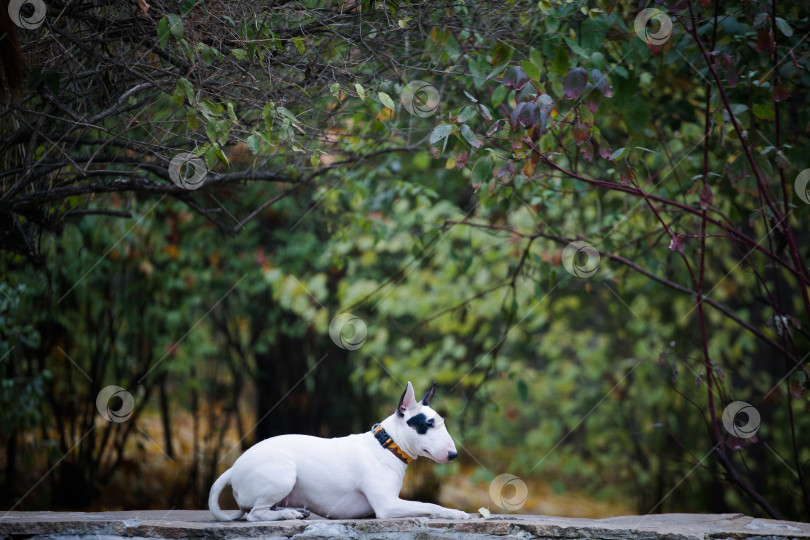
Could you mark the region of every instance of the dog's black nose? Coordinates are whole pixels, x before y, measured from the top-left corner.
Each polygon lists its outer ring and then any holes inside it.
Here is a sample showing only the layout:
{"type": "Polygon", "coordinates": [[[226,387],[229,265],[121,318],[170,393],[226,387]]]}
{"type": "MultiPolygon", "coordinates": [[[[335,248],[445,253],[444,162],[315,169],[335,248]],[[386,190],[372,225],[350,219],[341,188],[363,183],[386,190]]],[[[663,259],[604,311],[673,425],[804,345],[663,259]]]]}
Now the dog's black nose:
{"type": "Polygon", "coordinates": [[[448,452],[448,461],[451,461],[455,459],[458,455],[459,454],[455,451],[452,451],[448,452]]]}

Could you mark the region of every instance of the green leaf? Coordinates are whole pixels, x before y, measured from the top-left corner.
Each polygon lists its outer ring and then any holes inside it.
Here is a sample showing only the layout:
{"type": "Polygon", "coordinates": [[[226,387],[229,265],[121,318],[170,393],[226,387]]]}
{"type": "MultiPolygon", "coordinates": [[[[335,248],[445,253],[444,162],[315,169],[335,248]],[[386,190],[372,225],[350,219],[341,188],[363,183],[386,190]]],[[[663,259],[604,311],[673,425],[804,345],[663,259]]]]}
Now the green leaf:
{"type": "Polygon", "coordinates": [[[758,104],[753,106],[753,113],[756,118],[763,120],[773,120],[775,117],[775,112],[773,106],[764,104],[758,104]]]}
{"type": "Polygon", "coordinates": [[[778,17],[775,20],[775,22],[777,27],[780,31],[782,33],[787,37],[791,37],[793,35],[793,31],[787,21],[782,18],[778,17]]]}
{"type": "Polygon", "coordinates": [[[216,56],[216,50],[209,46],[203,43],[198,43],[195,48],[196,52],[200,57],[200,58],[205,65],[210,65],[213,63],[216,56]]]}
{"type": "Polygon", "coordinates": [[[440,141],[446,138],[452,131],[452,126],[448,124],[443,123],[436,126],[432,132],[429,140],[431,145],[435,145],[440,141]]]}
{"type": "Polygon", "coordinates": [[[218,119],[214,118],[206,122],[205,128],[206,134],[212,142],[222,145],[226,144],[231,128],[231,123],[226,119],[218,119]]]}
{"type": "Polygon", "coordinates": [[[521,62],[521,66],[526,74],[529,78],[535,81],[539,81],[541,74],[541,69],[532,62],[528,60],[524,60],[521,62]]]}
{"type": "Polygon", "coordinates": [[[166,17],[168,21],[168,26],[169,30],[174,37],[179,40],[183,38],[184,34],[184,29],[182,20],[180,16],[172,13],[168,13],[166,17]]]}
{"type": "Polygon", "coordinates": [[[246,141],[248,148],[252,154],[258,154],[260,149],[261,141],[260,137],[256,134],[252,134],[247,137],[246,141]]]}
{"type": "Polygon", "coordinates": [[[170,34],[168,22],[167,18],[163,16],[160,20],[157,25],[157,32],[158,36],[159,44],[161,48],[166,48],[170,34]]]}
{"type": "Polygon", "coordinates": [[[503,71],[508,67],[508,64],[502,64],[504,65],[500,65],[494,69],[487,75],[486,80],[491,80],[495,78],[503,71]]]}
{"type": "Polygon", "coordinates": [[[501,85],[499,85],[494,91],[492,95],[491,102],[493,108],[497,108],[505,99],[507,95],[508,91],[506,87],[501,85]]]}
{"type": "Polygon", "coordinates": [[[238,119],[235,113],[234,107],[232,102],[228,102],[227,105],[227,112],[228,116],[233,123],[237,123],[238,119]]]}
{"type": "Polygon", "coordinates": [[[340,90],[340,86],[339,84],[335,82],[330,85],[329,90],[331,95],[335,97],[338,97],[340,90]]]}
{"type": "Polygon", "coordinates": [[[471,180],[474,185],[489,181],[491,179],[492,169],[492,161],[489,156],[485,156],[477,160],[472,172],[472,178],[471,180]]]}
{"type": "Polygon", "coordinates": [[[221,148],[219,144],[214,144],[212,147],[217,160],[218,160],[228,167],[230,167],[229,161],[224,153],[221,148]]]}
{"type": "Polygon", "coordinates": [[[176,89],[184,93],[190,104],[195,104],[195,97],[193,88],[190,82],[186,78],[182,77],[177,80],[176,89]]]}
{"type": "Polygon", "coordinates": [[[361,100],[365,100],[365,91],[364,87],[360,84],[359,83],[355,83],[355,88],[358,95],[361,100]]]}
{"type": "Polygon", "coordinates": [[[196,131],[199,127],[199,119],[196,113],[196,110],[190,107],[187,111],[187,125],[192,131],[196,131]]]}
{"type": "Polygon", "coordinates": [[[638,99],[631,102],[624,117],[629,130],[634,133],[639,133],[649,126],[649,122],[651,113],[649,106],[644,100],[638,99]]]}
{"type": "Polygon", "coordinates": [[[475,109],[470,106],[464,106],[457,116],[457,121],[460,123],[464,123],[475,116],[475,109]]]}
{"type": "Polygon", "coordinates": [[[310,162],[313,167],[317,167],[320,166],[320,155],[316,152],[317,153],[313,153],[310,157],[310,162]]]}
{"type": "Polygon", "coordinates": [[[182,16],[187,15],[193,8],[197,2],[197,0],[182,0],[180,8],[180,12],[182,16]]]}
{"type": "Polygon", "coordinates": [[[481,140],[476,137],[471,128],[467,124],[463,124],[461,128],[461,133],[463,137],[469,144],[475,148],[480,148],[483,144],[481,140]]]}
{"type": "Polygon", "coordinates": [[[569,55],[565,48],[566,47],[556,47],[554,59],[551,66],[553,73],[561,77],[567,73],[569,69],[569,55]]]}
{"type": "Polygon", "coordinates": [[[386,107],[394,111],[395,109],[395,105],[392,99],[387,93],[383,92],[379,92],[378,97],[381,103],[386,107]]]}
{"type": "Polygon", "coordinates": [[[216,163],[218,158],[215,146],[209,143],[204,146],[204,157],[206,166],[209,170],[213,168],[216,163]]]}
{"type": "Polygon", "coordinates": [[[220,115],[224,112],[224,108],[220,105],[211,101],[207,98],[203,98],[199,100],[200,110],[205,117],[209,119],[220,115]]]}
{"type": "Polygon", "coordinates": [[[511,57],[513,52],[513,48],[509,45],[502,41],[498,41],[494,47],[492,51],[492,65],[497,66],[501,65],[508,61],[511,57]]]}
{"type": "Polygon", "coordinates": [[[767,21],[768,17],[768,13],[766,12],[761,12],[755,17],[753,25],[755,29],[760,27],[767,21]]]}
{"type": "Polygon", "coordinates": [[[291,121],[295,123],[299,122],[298,121],[294,114],[286,108],[282,106],[279,106],[276,110],[291,121]]]}
{"type": "Polygon", "coordinates": [[[243,49],[240,48],[231,50],[232,55],[241,61],[246,59],[247,57],[247,51],[243,49]]]}
{"type": "Polygon", "coordinates": [[[306,47],[304,38],[300,37],[293,37],[292,41],[299,54],[304,54],[306,50],[306,47]]]}
{"type": "MultiPolygon", "coordinates": [[[[748,110],[748,105],[738,103],[734,103],[730,105],[731,112],[734,116],[739,118],[739,116],[748,110]]],[[[724,122],[730,122],[731,120],[730,116],[727,109],[723,107],[721,116],[724,122]]]]}
{"type": "Polygon", "coordinates": [[[528,387],[526,383],[523,379],[517,379],[517,389],[520,400],[524,403],[528,402],[528,387]]]}
{"type": "MultiPolygon", "coordinates": [[[[544,64],[543,59],[540,52],[534,48],[530,48],[529,59],[536,67],[541,68],[544,64]]],[[[528,70],[527,73],[528,75],[528,70]]]]}
{"type": "Polygon", "coordinates": [[[778,150],[776,154],[775,161],[778,167],[783,169],[790,166],[790,160],[782,150],[778,150]]]}
{"type": "Polygon", "coordinates": [[[596,51],[600,50],[605,39],[608,27],[607,23],[603,18],[597,19],[587,18],[582,24],[580,32],[580,38],[581,44],[584,48],[592,51],[596,51]]]}
{"type": "Polygon", "coordinates": [[[559,47],[559,50],[563,50],[565,54],[580,59],[586,59],[591,57],[591,53],[580,47],[578,43],[574,40],[569,37],[564,37],[563,41],[564,41],[567,47],[559,47]]]}
{"type": "Polygon", "coordinates": [[[265,130],[269,132],[272,130],[273,122],[276,115],[276,111],[274,103],[272,101],[267,103],[263,109],[262,114],[263,119],[265,124],[265,130]]]}

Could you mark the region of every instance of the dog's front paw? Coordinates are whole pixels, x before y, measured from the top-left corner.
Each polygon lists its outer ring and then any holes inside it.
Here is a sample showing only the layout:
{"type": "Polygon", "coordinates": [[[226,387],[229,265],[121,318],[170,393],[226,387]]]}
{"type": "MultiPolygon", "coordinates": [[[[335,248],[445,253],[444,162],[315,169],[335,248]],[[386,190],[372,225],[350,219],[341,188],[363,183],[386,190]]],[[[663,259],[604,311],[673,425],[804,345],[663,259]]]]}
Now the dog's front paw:
{"type": "Polygon", "coordinates": [[[309,511],[305,511],[306,515],[302,512],[297,509],[284,509],[279,511],[281,520],[294,520],[305,519],[309,515],[309,511]]]}
{"type": "Polygon", "coordinates": [[[471,516],[465,512],[459,510],[451,509],[444,509],[444,511],[440,517],[446,519],[458,520],[462,520],[471,519],[471,516]]]}

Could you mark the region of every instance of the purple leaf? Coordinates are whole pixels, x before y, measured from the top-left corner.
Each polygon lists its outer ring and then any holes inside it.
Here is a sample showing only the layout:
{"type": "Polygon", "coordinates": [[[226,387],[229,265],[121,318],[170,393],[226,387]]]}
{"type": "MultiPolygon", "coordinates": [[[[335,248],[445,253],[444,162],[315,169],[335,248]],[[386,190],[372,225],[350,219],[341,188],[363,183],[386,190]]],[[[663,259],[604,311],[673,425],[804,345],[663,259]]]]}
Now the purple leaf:
{"type": "Polygon", "coordinates": [[[588,127],[583,122],[579,121],[574,125],[572,132],[577,144],[584,142],[588,137],[588,127]]]}
{"type": "Polygon", "coordinates": [[[674,234],[674,235],[671,239],[669,247],[669,251],[677,251],[683,254],[684,248],[684,243],[685,237],[681,235],[674,234]]]}
{"type": "Polygon", "coordinates": [[[755,46],[755,50],[762,52],[768,51],[772,50],[774,44],[773,39],[768,28],[763,28],[758,31],[757,36],[757,41],[755,46]]]}
{"type": "Polygon", "coordinates": [[[713,203],[713,193],[710,187],[707,183],[704,183],[704,186],[701,192],[700,197],[700,208],[704,210],[713,203]]]}
{"type": "Polygon", "coordinates": [[[456,154],[454,159],[457,169],[460,170],[464,167],[468,159],[468,152],[461,152],[456,154]]]}
{"type": "Polygon", "coordinates": [[[773,100],[779,102],[787,100],[790,96],[790,92],[788,88],[784,86],[777,84],[774,90],[773,95],[773,100]]]}
{"type": "Polygon", "coordinates": [[[717,62],[724,71],[725,73],[727,83],[730,87],[734,87],[738,84],[740,75],[736,67],[733,57],[728,54],[719,54],[717,58],[717,62]]]}
{"type": "Polygon", "coordinates": [[[598,110],[601,98],[601,95],[598,93],[589,89],[585,94],[584,99],[585,104],[588,109],[592,112],[596,112],[598,110]]]}
{"type": "Polygon", "coordinates": [[[585,142],[581,147],[580,151],[584,159],[590,162],[594,161],[593,160],[594,154],[594,145],[589,142],[585,142]]]}
{"type": "Polygon", "coordinates": [[[539,105],[532,103],[526,103],[518,115],[518,120],[521,125],[531,128],[540,124],[543,120],[543,113],[539,105]]]}
{"type": "Polygon", "coordinates": [[[517,66],[511,66],[506,72],[501,83],[507,87],[519,91],[524,88],[529,81],[528,77],[521,67],[517,66]]]}
{"type": "Polygon", "coordinates": [[[535,99],[537,95],[536,90],[532,85],[527,85],[520,91],[516,94],[515,98],[516,102],[524,102],[531,101],[535,99]]]}
{"type": "Polygon", "coordinates": [[[629,165],[625,161],[625,168],[621,171],[620,176],[620,183],[623,185],[628,185],[632,184],[635,179],[635,175],[629,165]]]}
{"type": "Polygon", "coordinates": [[[496,179],[501,180],[504,176],[508,176],[510,179],[514,177],[516,173],[515,165],[511,161],[507,161],[501,166],[496,175],[496,179]]]}
{"type": "Polygon", "coordinates": [[[790,389],[795,399],[801,399],[804,389],[801,382],[798,380],[792,380],[790,383],[790,389]]]}
{"type": "Polygon", "coordinates": [[[553,99],[549,95],[545,94],[541,94],[534,100],[541,108],[546,114],[550,113],[553,107],[553,99]]]}
{"type": "Polygon", "coordinates": [[[726,68],[725,72],[727,84],[731,87],[736,87],[739,81],[740,76],[739,72],[733,63],[726,68]]]}
{"type": "Polygon", "coordinates": [[[584,68],[578,67],[570,70],[566,75],[563,81],[563,87],[564,97],[567,99],[576,99],[582,94],[585,89],[587,82],[587,72],[584,68]]]}
{"type": "Polygon", "coordinates": [[[594,82],[594,86],[601,92],[604,97],[608,98],[613,97],[612,89],[608,80],[598,69],[592,69],[591,74],[594,82]]]}
{"type": "Polygon", "coordinates": [[[518,118],[523,108],[528,104],[524,102],[517,105],[513,111],[510,116],[510,125],[512,130],[516,130],[519,124],[518,118]]]}

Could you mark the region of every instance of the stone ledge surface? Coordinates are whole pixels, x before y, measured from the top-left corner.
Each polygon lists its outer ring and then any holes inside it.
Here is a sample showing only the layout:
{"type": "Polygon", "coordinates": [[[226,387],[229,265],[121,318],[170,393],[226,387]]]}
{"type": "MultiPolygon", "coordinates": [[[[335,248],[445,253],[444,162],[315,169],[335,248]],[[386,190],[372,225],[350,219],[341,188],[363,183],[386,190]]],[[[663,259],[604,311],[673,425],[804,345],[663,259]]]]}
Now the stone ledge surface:
{"type": "Polygon", "coordinates": [[[129,540],[162,539],[236,540],[259,539],[299,540],[329,538],[343,538],[361,540],[493,540],[520,539],[617,540],[810,540],[810,524],[754,518],[740,514],[660,514],[593,519],[566,518],[535,515],[496,515],[464,521],[418,518],[347,520],[328,520],[312,516],[305,520],[253,523],[242,521],[217,523],[208,511],[171,510],[167,511],[138,511],[88,513],[70,512],[8,512],[0,515],[0,537],[12,540],[24,539],[45,540],[129,540]]]}

